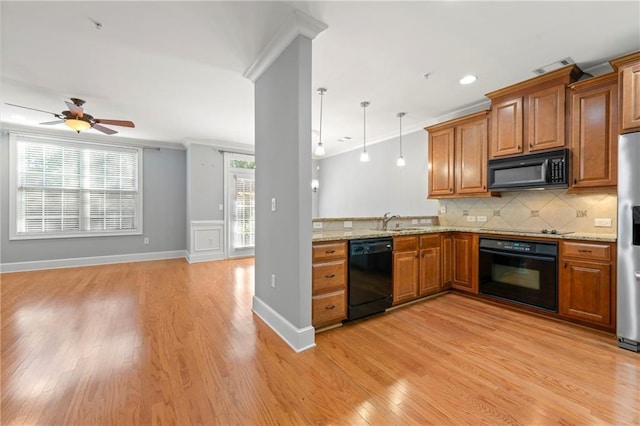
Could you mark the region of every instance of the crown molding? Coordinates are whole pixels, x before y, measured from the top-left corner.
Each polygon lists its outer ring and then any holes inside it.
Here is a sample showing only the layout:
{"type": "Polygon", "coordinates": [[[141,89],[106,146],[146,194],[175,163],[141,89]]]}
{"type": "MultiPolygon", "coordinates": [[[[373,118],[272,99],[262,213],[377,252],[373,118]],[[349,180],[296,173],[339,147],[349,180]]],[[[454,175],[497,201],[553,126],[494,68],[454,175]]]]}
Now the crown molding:
{"type": "Polygon", "coordinates": [[[218,140],[214,140],[191,138],[187,138],[182,142],[182,146],[187,149],[192,145],[202,145],[211,147],[223,151],[246,154],[254,155],[255,151],[255,147],[252,145],[234,142],[224,141],[218,140]]]}
{"type": "Polygon", "coordinates": [[[250,67],[243,73],[243,76],[255,83],[255,82],[297,36],[302,35],[312,40],[321,32],[327,29],[328,25],[312,17],[297,10],[295,10],[257,57],[250,67]]]}

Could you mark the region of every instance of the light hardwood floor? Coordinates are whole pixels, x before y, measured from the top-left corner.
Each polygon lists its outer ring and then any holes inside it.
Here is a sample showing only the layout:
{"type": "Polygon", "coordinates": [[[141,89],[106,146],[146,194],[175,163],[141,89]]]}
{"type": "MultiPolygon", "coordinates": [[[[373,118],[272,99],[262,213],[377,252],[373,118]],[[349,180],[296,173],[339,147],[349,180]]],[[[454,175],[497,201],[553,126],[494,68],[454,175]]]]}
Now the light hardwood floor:
{"type": "Polygon", "coordinates": [[[316,347],[297,355],[250,311],[253,292],[253,259],[190,264],[180,260],[137,263],[1,275],[2,425],[33,424],[53,425],[328,424],[577,424],[640,425],[640,355],[617,348],[613,335],[513,311],[452,293],[316,335],[316,347]]]}

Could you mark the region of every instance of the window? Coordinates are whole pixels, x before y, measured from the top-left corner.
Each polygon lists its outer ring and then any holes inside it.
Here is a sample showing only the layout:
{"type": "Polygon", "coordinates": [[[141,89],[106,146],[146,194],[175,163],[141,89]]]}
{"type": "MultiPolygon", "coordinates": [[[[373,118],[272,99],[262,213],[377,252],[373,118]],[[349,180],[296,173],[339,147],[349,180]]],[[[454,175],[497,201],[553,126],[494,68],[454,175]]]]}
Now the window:
{"type": "Polygon", "coordinates": [[[36,136],[28,136],[11,134],[11,203],[11,239],[74,237],[104,235],[138,235],[142,233],[141,148],[67,141],[36,136]]]}

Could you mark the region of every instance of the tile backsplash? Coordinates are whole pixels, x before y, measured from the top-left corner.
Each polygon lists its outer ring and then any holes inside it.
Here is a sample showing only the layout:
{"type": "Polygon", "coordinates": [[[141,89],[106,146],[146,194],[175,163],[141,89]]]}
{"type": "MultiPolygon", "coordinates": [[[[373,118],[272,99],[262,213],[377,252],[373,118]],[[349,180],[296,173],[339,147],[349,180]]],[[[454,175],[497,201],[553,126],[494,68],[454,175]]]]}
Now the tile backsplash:
{"type": "Polygon", "coordinates": [[[579,195],[569,194],[564,190],[542,190],[538,191],[503,192],[501,197],[481,198],[447,199],[440,200],[439,220],[441,225],[480,227],[491,229],[531,230],[554,229],[564,232],[605,233],[617,233],[617,195],[603,193],[579,195]],[[611,227],[596,227],[593,222],[595,218],[611,219],[611,227]],[[478,221],[479,218],[487,221],[478,221]]]}

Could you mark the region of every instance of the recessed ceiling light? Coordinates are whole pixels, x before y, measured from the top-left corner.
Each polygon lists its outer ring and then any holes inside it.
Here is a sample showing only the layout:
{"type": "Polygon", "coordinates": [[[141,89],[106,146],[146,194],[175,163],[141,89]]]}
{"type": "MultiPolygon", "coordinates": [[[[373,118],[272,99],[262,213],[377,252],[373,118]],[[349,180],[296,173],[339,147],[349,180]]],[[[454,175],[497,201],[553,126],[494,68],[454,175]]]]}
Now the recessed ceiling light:
{"type": "Polygon", "coordinates": [[[477,80],[477,76],[473,75],[468,75],[459,80],[460,84],[467,85],[472,83],[476,81],[477,80]]]}

